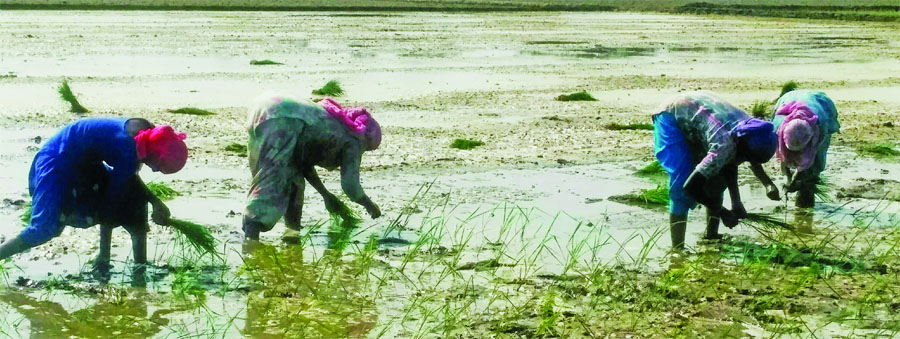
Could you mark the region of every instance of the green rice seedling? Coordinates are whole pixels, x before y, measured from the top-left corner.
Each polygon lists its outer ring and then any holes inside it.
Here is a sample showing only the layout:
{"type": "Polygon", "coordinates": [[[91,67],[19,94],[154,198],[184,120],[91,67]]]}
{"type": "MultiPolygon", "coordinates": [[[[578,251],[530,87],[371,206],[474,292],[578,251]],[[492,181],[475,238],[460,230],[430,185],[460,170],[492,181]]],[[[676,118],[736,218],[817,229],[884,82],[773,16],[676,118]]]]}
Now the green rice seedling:
{"type": "Polygon", "coordinates": [[[766,119],[772,109],[772,105],[770,102],[763,100],[758,100],[753,103],[750,109],[751,115],[756,118],[766,119]]]}
{"type": "Polygon", "coordinates": [[[598,100],[591,95],[591,94],[584,90],[570,94],[565,94],[557,96],[556,99],[558,101],[594,101],[598,100]]]}
{"type": "Polygon", "coordinates": [[[252,60],[250,61],[250,65],[282,65],[283,63],[267,59],[262,59],[264,60],[252,60]]]}
{"type": "Polygon", "coordinates": [[[20,217],[21,222],[22,220],[23,225],[29,225],[31,221],[32,213],[32,205],[30,201],[25,204],[25,210],[21,216],[20,217]]]}
{"type": "Polygon", "coordinates": [[[470,150],[480,146],[484,145],[484,142],[476,140],[462,139],[458,138],[453,141],[449,147],[462,150],[470,150]]]}
{"type": "Polygon", "coordinates": [[[340,96],[344,94],[343,90],[340,86],[338,80],[329,80],[324,86],[319,89],[313,90],[312,94],[316,95],[325,96],[340,96]]]}
{"type": "Polygon", "coordinates": [[[183,107],[176,109],[170,109],[166,111],[170,113],[181,114],[195,115],[202,116],[215,115],[217,113],[206,110],[194,107],[183,107]]]}
{"type": "Polygon", "coordinates": [[[782,85],[781,92],[779,95],[779,98],[785,94],[789,92],[793,91],[799,88],[799,84],[795,81],[791,80],[782,85]]]}
{"type": "Polygon", "coordinates": [[[238,156],[245,157],[247,156],[247,146],[243,144],[237,143],[231,143],[224,148],[224,150],[233,153],[238,156]]]}
{"type": "Polygon", "coordinates": [[[195,250],[200,253],[208,253],[218,257],[219,255],[216,248],[217,243],[216,239],[212,236],[207,227],[193,222],[174,218],[170,218],[170,222],[166,225],[172,228],[182,235],[188,244],[195,250]]]}
{"type": "Polygon", "coordinates": [[[145,184],[148,190],[157,197],[161,200],[166,201],[172,200],[174,197],[182,195],[180,193],[169,187],[166,184],[157,182],[147,182],[145,184]]]}
{"type": "Polygon", "coordinates": [[[62,99],[70,104],[70,112],[79,114],[88,113],[89,111],[79,103],[77,99],[70,88],[67,80],[63,80],[62,83],[58,89],[58,93],[59,93],[62,99]]]}
{"type": "Polygon", "coordinates": [[[742,220],[749,222],[768,228],[780,228],[789,230],[793,229],[792,225],[774,216],[768,214],[762,213],[747,213],[747,217],[742,220]]]}
{"type": "Polygon", "coordinates": [[[825,176],[821,175],[816,179],[814,187],[814,193],[817,199],[824,202],[828,202],[832,201],[830,194],[832,192],[830,183],[825,176]]]}
{"type": "Polygon", "coordinates": [[[653,130],[654,128],[652,124],[646,123],[633,123],[627,124],[611,123],[605,125],[604,128],[611,130],[653,130]]]}
{"type": "Polygon", "coordinates": [[[890,158],[897,157],[900,153],[895,147],[892,143],[869,143],[857,147],[857,152],[861,154],[869,155],[874,156],[877,158],[890,158]]]}

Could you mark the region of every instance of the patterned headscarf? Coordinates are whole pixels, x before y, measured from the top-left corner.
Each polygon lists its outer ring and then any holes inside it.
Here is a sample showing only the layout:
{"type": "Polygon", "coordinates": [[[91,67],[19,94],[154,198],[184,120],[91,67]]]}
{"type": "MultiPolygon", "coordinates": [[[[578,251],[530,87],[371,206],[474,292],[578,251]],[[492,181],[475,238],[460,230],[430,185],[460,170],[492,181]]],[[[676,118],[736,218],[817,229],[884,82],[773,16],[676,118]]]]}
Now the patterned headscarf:
{"type": "Polygon", "coordinates": [[[371,151],[376,149],[380,146],[381,138],[381,128],[365,107],[360,106],[344,108],[331,98],[326,97],[318,102],[331,116],[337,119],[341,122],[351,131],[356,134],[365,136],[367,143],[367,150],[371,151]]]}
{"type": "Polygon", "coordinates": [[[802,171],[812,166],[815,156],[819,138],[818,118],[809,107],[799,101],[793,101],[783,105],[776,111],[776,115],[782,115],[786,116],[776,133],[779,141],[776,154],[778,159],[787,166],[797,168],[798,171],[802,171]]]}

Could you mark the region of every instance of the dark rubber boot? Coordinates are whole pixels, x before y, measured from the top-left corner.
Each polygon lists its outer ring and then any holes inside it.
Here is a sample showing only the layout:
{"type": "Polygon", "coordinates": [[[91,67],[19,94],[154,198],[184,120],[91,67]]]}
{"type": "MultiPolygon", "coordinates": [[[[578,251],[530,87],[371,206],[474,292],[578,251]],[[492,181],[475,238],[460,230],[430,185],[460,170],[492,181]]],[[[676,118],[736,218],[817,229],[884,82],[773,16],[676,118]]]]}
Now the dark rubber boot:
{"type": "Polygon", "coordinates": [[[722,240],[722,235],[718,232],[720,220],[717,216],[712,216],[708,208],[706,213],[707,221],[706,233],[703,239],[706,240],[722,240]]]}
{"type": "Polygon", "coordinates": [[[685,246],[685,242],[686,226],[687,216],[670,215],[670,230],[672,245],[673,249],[678,250],[683,250],[685,246]]]}
{"type": "Polygon", "coordinates": [[[815,201],[815,195],[813,190],[814,188],[809,185],[803,185],[798,191],[797,196],[795,200],[795,206],[799,208],[810,208],[814,207],[815,201]]]}

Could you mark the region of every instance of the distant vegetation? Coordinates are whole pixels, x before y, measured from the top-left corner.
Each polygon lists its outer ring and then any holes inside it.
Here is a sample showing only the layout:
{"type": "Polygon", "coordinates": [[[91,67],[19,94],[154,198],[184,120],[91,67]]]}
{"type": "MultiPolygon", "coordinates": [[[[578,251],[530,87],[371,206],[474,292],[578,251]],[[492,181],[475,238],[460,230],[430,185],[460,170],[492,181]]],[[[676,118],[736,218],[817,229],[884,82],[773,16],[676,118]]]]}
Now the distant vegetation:
{"type": "Polygon", "coordinates": [[[224,148],[224,150],[232,153],[239,156],[243,157],[247,156],[247,146],[239,143],[231,143],[224,148]]]}

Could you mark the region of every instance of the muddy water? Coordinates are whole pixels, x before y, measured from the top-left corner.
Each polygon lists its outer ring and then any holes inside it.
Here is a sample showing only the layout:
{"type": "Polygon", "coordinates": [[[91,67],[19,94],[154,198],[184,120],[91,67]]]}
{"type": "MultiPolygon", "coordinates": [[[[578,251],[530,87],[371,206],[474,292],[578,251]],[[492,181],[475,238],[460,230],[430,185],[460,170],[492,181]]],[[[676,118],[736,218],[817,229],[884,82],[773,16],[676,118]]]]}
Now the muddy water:
{"type": "MultiPolygon", "coordinates": [[[[0,132],[0,198],[11,202],[0,206],[0,235],[9,237],[19,233],[20,200],[28,200],[26,180],[31,157],[56,128],[79,117],[69,114],[54,91],[62,77],[68,77],[81,102],[99,115],[131,115],[169,123],[188,132],[193,160],[184,170],[170,177],[143,171],[144,180],[165,182],[184,194],[168,203],[174,216],[206,224],[223,244],[224,261],[201,260],[195,279],[177,278],[175,268],[184,266],[168,230],[153,225],[149,239],[152,262],[146,288],[130,288],[130,241],[120,229],[114,233],[112,290],[90,275],[85,265],[96,253],[97,229],[67,229],[62,237],[18,257],[0,296],[0,312],[9,316],[0,328],[5,333],[63,336],[98,326],[78,320],[92,317],[123,326],[108,326],[108,335],[162,336],[207,330],[219,335],[265,334],[269,312],[292,312],[265,303],[273,290],[234,277],[246,261],[239,227],[245,191],[250,184],[244,158],[221,154],[222,145],[244,141],[243,106],[256,94],[269,89],[305,95],[331,78],[340,80],[347,94],[342,100],[372,106],[386,131],[383,149],[364,158],[363,185],[386,215],[348,232],[331,230],[320,199],[310,191],[304,213],[308,243],[300,253],[278,252],[299,262],[291,275],[261,278],[279,285],[303,285],[314,268],[303,263],[334,254],[339,246],[357,250],[373,236],[378,242],[380,264],[397,268],[410,245],[427,241],[437,252],[462,248],[460,267],[499,256],[503,265],[543,247],[536,274],[560,273],[573,253],[582,263],[601,261],[656,268],[669,246],[665,210],[634,207],[610,201],[608,197],[657,186],[655,182],[631,175],[651,159],[650,134],[645,131],[608,132],[605,123],[646,121],[658,103],[676,92],[700,88],[717,90],[744,107],[756,100],[772,100],[780,83],[791,79],[825,88],[840,106],[845,131],[837,136],[827,172],[838,193],[866,187],[867,179],[895,180],[900,164],[856,156],[852,142],[893,135],[890,128],[870,130],[871,123],[900,122],[898,28],[894,25],[794,20],[764,20],[616,13],[522,13],[476,14],[400,13],[375,17],[349,17],[324,14],[168,12],[0,12],[0,132]],[[171,115],[164,109],[193,105],[220,113],[203,118],[171,115]],[[600,101],[559,103],[552,97],[585,88],[600,101]],[[455,137],[477,138],[487,145],[469,152],[446,147],[455,137]],[[272,59],[285,65],[251,66],[251,59],[272,59]],[[50,281],[72,281],[77,287],[46,288],[50,281]],[[427,194],[415,197],[420,188],[433,181],[427,194]],[[580,240],[595,251],[573,249],[580,240]],[[115,305],[125,316],[112,314],[106,306],[115,305]],[[198,291],[183,282],[197,280],[198,291]]],[[[824,228],[892,227],[898,224],[898,203],[857,194],[818,205],[811,215],[767,199],[748,173],[742,173],[741,188],[748,210],[776,214],[811,232],[824,228]]],[[[383,318],[366,315],[336,324],[361,334],[396,315],[411,291],[398,288],[364,310],[378,309],[383,318]]],[[[692,215],[687,243],[696,244],[702,228],[702,211],[692,215]]],[[[263,243],[278,244],[284,229],[282,225],[263,235],[263,243]]],[[[336,173],[320,173],[331,191],[340,192],[336,173]]],[[[728,234],[755,236],[754,230],[742,225],[728,234]]],[[[306,298],[306,289],[277,292],[306,298]]],[[[345,304],[320,311],[342,314],[345,304]]],[[[276,263],[260,262],[261,267],[282,269],[276,263]]],[[[886,196],[896,186],[878,185],[886,196]]],[[[501,266],[512,275],[522,268],[501,266]]]]}

